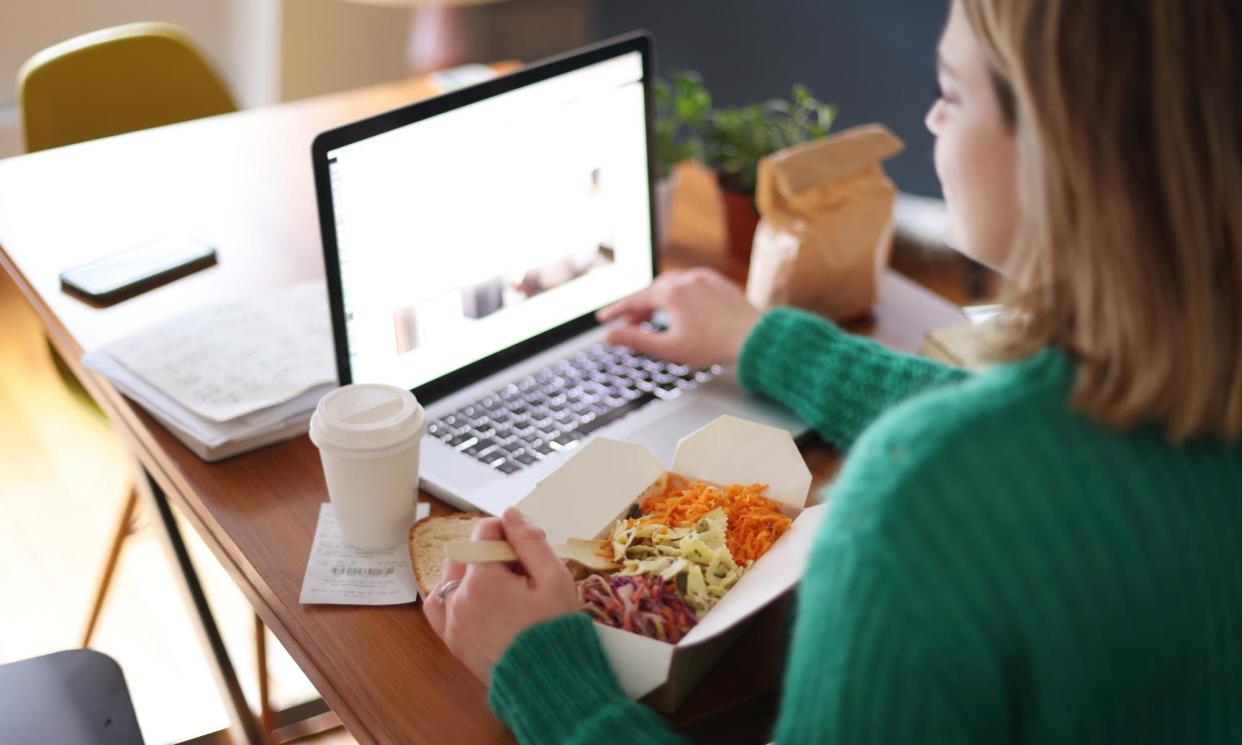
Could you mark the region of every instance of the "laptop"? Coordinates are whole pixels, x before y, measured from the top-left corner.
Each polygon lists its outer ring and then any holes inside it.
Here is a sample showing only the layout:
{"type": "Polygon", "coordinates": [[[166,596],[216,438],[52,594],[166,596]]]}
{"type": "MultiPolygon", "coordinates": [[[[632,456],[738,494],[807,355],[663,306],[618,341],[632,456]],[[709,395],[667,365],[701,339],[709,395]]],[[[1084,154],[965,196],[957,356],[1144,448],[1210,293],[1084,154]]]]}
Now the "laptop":
{"type": "Polygon", "coordinates": [[[652,192],[653,63],[650,37],[636,33],[537,64],[520,71],[323,133],[314,141],[312,154],[340,383],[388,383],[410,389],[425,407],[429,424],[421,449],[420,472],[424,488],[456,506],[496,514],[516,502],[594,436],[644,443],[667,464],[680,438],[725,413],[803,433],[807,427],[785,408],[742,392],[734,372],[717,366],[702,370],[656,360],[605,344],[594,311],[650,285],[656,273],[652,192]]]}

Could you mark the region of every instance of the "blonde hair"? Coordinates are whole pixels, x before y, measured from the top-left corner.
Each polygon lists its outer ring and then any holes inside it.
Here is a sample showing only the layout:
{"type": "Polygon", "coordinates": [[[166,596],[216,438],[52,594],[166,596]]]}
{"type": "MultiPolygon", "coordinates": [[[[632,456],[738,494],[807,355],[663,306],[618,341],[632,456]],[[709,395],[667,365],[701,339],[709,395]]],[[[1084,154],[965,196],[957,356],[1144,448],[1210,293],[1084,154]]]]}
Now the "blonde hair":
{"type": "Polygon", "coordinates": [[[1021,217],[1008,269],[1012,292],[1005,357],[1020,358],[1050,344],[1066,350],[1077,364],[1071,403],[1099,422],[1122,429],[1159,421],[1173,441],[1204,436],[1235,438],[1242,434],[1242,119],[1235,109],[1242,97],[1242,11],[1230,0],[1038,0],[959,0],[990,59],[998,98],[1015,131],[1021,217]]]}

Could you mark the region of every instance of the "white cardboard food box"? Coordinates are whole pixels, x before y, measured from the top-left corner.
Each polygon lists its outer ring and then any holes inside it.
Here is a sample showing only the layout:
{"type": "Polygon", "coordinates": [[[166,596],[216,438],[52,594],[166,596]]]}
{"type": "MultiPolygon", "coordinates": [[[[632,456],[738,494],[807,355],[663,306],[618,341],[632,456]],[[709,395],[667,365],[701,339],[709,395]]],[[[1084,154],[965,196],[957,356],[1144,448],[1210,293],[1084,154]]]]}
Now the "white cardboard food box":
{"type": "MultiPolygon", "coordinates": [[[[826,506],[805,507],[812,477],[791,436],[786,431],[725,415],[680,440],[670,468],[673,473],[717,485],[767,483],[766,497],[781,503],[794,520],[791,529],[772,546],[678,644],[670,644],[596,623],[595,627],[607,655],[627,695],[635,699],[648,696],[648,702],[663,711],[673,711],[738,636],[746,621],[797,583],[804,571],[810,549],[826,506]]],[[[644,446],[598,437],[538,485],[518,506],[530,520],[545,530],[551,543],[609,533],[616,520],[667,472],[665,466],[644,446]]]]}

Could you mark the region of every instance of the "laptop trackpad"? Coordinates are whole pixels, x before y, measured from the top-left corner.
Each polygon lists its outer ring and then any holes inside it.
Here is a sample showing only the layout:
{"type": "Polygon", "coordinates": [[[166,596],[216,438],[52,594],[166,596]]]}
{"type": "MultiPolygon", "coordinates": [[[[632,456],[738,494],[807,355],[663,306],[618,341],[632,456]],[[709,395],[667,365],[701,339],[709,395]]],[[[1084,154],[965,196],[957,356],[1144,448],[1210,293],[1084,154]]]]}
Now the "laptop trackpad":
{"type": "Polygon", "coordinates": [[[685,436],[712,421],[724,413],[719,405],[708,401],[692,400],[679,407],[668,415],[660,417],[650,424],[624,437],[624,439],[647,446],[666,466],[671,464],[678,442],[685,436]]]}

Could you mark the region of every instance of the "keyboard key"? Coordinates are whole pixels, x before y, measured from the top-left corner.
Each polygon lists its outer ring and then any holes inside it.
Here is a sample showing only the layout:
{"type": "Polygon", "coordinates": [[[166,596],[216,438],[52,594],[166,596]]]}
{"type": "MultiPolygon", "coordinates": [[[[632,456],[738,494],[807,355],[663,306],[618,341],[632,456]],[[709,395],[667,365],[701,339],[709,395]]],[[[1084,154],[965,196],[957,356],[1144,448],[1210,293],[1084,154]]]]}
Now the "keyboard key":
{"type": "Polygon", "coordinates": [[[480,439],[491,438],[496,434],[496,428],[486,424],[485,425],[472,427],[468,433],[480,439]]]}
{"type": "Polygon", "coordinates": [[[585,422],[580,418],[580,425],[577,430],[577,435],[584,436],[619,419],[655,399],[655,394],[648,392],[630,401],[624,405],[597,415],[585,422]]]}
{"type": "Polygon", "coordinates": [[[473,456],[481,455],[490,449],[499,445],[495,441],[489,438],[474,438],[476,442],[461,449],[467,454],[473,456]]]}
{"type": "Polygon", "coordinates": [[[514,460],[524,465],[530,465],[539,461],[539,457],[533,453],[525,450],[522,451],[512,456],[514,460]]]}
{"type": "Polygon", "coordinates": [[[542,442],[539,446],[531,448],[533,451],[542,455],[548,455],[555,451],[555,448],[547,442],[542,442]]]}
{"type": "Polygon", "coordinates": [[[460,451],[472,446],[478,442],[478,438],[468,434],[459,434],[448,440],[446,444],[460,451]]]}
{"type": "Polygon", "coordinates": [[[558,436],[549,440],[549,444],[558,450],[565,450],[573,448],[579,444],[579,437],[573,433],[563,433],[558,436]]]}
{"type": "Polygon", "coordinates": [[[485,465],[492,466],[506,459],[504,452],[499,449],[493,449],[488,452],[479,454],[476,458],[485,465]]]}
{"type": "Polygon", "coordinates": [[[501,472],[507,475],[515,472],[521,470],[522,466],[514,461],[506,459],[502,459],[501,461],[492,464],[492,467],[501,472]]]}

